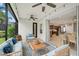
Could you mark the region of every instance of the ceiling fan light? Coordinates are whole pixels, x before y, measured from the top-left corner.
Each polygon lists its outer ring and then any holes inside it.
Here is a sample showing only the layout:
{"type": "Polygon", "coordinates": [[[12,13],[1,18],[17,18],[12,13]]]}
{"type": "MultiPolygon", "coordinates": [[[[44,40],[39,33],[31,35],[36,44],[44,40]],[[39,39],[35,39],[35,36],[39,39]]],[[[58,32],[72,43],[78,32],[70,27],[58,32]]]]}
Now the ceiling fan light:
{"type": "Polygon", "coordinates": [[[45,10],[45,6],[42,7],[42,12],[46,11],[45,10]]]}

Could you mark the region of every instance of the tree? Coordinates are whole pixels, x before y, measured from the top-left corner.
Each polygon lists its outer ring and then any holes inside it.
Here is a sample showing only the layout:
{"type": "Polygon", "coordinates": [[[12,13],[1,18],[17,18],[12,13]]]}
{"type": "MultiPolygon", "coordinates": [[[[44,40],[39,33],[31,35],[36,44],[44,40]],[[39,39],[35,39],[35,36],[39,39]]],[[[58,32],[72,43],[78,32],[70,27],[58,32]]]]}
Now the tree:
{"type": "Polygon", "coordinates": [[[4,22],[5,18],[5,14],[4,13],[0,11],[0,24],[2,24],[4,22]]]}
{"type": "Polygon", "coordinates": [[[15,37],[15,28],[14,24],[9,24],[8,27],[8,36],[9,38],[14,37],[15,37]]]}

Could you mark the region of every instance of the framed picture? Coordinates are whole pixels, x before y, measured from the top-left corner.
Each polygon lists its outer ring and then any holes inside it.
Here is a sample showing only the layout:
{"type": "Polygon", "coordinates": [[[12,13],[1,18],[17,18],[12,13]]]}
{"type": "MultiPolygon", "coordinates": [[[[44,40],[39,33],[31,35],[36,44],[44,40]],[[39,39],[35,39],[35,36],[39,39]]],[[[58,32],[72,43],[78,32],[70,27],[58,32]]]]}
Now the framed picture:
{"type": "Polygon", "coordinates": [[[65,25],[63,26],[61,26],[61,32],[64,33],[66,32],[66,28],[65,25]]]}
{"type": "Polygon", "coordinates": [[[40,24],[40,32],[42,35],[42,24],[40,24]]]}

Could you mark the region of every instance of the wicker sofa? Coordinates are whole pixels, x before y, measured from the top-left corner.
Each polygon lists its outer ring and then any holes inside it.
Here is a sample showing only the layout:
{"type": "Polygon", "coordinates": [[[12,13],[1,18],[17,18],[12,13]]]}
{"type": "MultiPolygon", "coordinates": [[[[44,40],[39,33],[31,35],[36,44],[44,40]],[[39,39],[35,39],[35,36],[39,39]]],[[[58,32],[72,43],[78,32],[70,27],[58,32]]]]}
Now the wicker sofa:
{"type": "Polygon", "coordinates": [[[12,38],[9,39],[0,45],[0,56],[22,56],[22,46],[21,42],[18,42],[14,45],[13,45],[12,40],[12,38]],[[13,51],[10,53],[5,54],[3,51],[3,47],[9,43],[12,44],[13,46],[13,51]]]}

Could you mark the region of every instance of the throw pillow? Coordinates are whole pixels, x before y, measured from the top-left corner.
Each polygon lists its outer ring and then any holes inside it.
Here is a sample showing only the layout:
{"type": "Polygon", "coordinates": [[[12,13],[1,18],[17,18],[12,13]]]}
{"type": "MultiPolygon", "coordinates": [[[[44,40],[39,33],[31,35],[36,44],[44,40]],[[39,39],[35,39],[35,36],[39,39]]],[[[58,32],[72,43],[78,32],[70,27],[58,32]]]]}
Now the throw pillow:
{"type": "Polygon", "coordinates": [[[13,45],[12,47],[10,43],[9,43],[3,47],[3,51],[5,54],[10,53],[13,51],[13,45]]]}
{"type": "Polygon", "coordinates": [[[16,44],[17,42],[16,38],[13,38],[12,40],[13,44],[16,44]]]}

